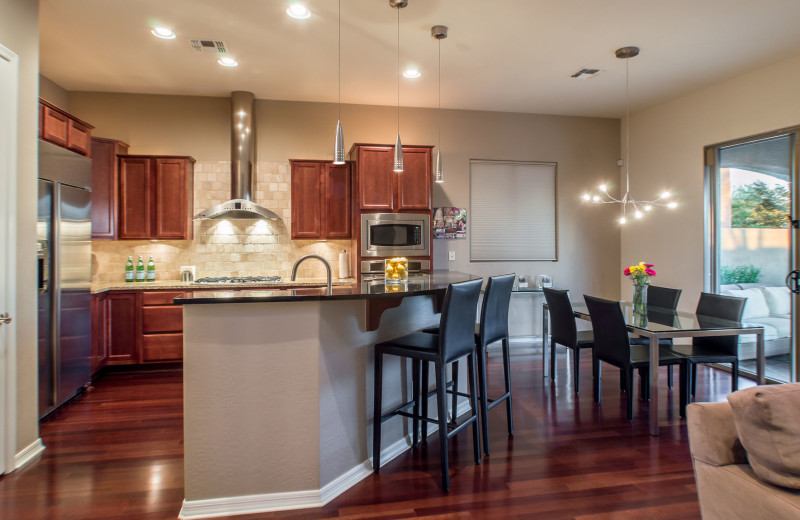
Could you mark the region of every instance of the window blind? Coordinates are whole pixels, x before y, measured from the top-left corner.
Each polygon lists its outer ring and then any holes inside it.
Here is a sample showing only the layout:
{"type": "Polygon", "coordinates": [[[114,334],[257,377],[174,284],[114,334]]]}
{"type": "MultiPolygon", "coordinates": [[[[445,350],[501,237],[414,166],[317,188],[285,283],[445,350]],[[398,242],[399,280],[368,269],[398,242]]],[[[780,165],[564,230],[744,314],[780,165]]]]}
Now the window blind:
{"type": "Polygon", "coordinates": [[[473,160],[470,164],[470,209],[469,213],[470,259],[475,261],[556,260],[556,163],[485,161],[473,160]]]}

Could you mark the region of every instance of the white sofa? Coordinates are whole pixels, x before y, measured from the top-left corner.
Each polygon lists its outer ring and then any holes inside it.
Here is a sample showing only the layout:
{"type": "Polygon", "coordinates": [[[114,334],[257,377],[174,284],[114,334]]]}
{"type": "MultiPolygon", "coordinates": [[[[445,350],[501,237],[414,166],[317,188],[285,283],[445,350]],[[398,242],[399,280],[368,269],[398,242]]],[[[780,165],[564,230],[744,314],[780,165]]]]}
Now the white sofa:
{"type": "MultiPolygon", "coordinates": [[[[766,357],[789,353],[791,349],[790,341],[791,331],[791,293],[787,287],[773,287],[756,284],[736,284],[721,286],[721,294],[747,299],[742,321],[749,324],[757,324],[764,327],[765,335],[765,353],[766,357]]],[[[743,360],[756,358],[756,350],[755,335],[741,335],[739,345],[739,358],[743,360]]]]}

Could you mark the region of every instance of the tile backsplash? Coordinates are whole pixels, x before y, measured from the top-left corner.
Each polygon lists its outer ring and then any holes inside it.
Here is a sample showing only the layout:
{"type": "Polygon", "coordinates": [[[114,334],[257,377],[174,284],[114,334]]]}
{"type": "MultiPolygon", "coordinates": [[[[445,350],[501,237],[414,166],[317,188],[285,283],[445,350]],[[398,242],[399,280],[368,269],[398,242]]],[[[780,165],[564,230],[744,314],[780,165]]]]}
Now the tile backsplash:
{"type": "MultiPolygon", "coordinates": [[[[278,275],[288,279],[293,264],[297,258],[307,254],[319,254],[331,263],[334,278],[338,277],[338,255],[344,249],[350,252],[350,240],[290,240],[291,224],[290,163],[259,162],[256,166],[257,179],[254,196],[256,202],[283,217],[283,221],[255,220],[214,220],[194,221],[194,240],[151,240],[92,241],[92,281],[97,284],[124,281],[124,269],[128,256],[133,256],[135,262],[140,255],[146,263],[151,255],[154,259],[158,280],[176,280],[180,278],[179,267],[185,265],[196,265],[197,277],[278,275]]],[[[197,161],[194,166],[194,213],[230,199],[230,161],[197,161]]],[[[298,273],[298,278],[320,278],[325,276],[325,269],[320,261],[308,261],[303,264],[298,273]]]]}

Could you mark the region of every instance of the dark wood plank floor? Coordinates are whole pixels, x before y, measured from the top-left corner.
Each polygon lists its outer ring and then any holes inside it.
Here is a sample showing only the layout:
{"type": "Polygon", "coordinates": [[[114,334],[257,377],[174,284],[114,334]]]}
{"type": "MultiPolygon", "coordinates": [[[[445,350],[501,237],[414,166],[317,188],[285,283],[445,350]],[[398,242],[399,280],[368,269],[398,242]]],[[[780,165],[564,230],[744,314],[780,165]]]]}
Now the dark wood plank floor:
{"type": "MultiPolygon", "coordinates": [[[[434,435],[426,448],[409,451],[322,508],[236,517],[242,519],[399,518],[454,519],[565,519],[588,520],[621,519],[700,519],[684,421],[679,420],[677,410],[678,388],[667,392],[663,368],[660,438],[650,437],[647,426],[648,404],[637,400],[634,424],[627,423],[617,370],[605,370],[601,408],[592,402],[590,356],[583,356],[580,397],[571,393],[571,376],[561,358],[555,385],[542,378],[540,356],[524,353],[512,356],[515,436],[506,436],[504,406],[490,412],[491,455],[479,466],[473,465],[470,432],[461,433],[451,444],[451,494],[441,494],[437,443],[434,435]]],[[[43,423],[40,432],[47,449],[41,457],[20,470],[0,478],[0,519],[176,519],[183,497],[182,381],[180,372],[167,373],[110,375],[98,381],[93,391],[84,394],[43,423]]],[[[730,374],[702,367],[698,380],[698,400],[722,400],[730,389],[730,374]]],[[[500,359],[490,354],[490,392],[502,381],[500,359]]],[[[743,378],[740,387],[753,385],[743,378]]]]}

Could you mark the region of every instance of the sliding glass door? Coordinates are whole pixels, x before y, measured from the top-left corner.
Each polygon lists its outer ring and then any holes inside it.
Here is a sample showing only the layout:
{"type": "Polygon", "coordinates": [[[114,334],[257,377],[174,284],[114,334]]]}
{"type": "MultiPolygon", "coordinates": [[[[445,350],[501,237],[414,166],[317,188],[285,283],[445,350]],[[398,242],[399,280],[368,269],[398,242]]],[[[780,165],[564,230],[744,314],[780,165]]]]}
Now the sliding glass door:
{"type": "MultiPolygon", "coordinates": [[[[800,297],[787,286],[787,276],[798,267],[797,207],[798,200],[797,163],[798,128],[708,147],[706,151],[707,165],[707,191],[709,214],[707,225],[707,269],[706,290],[747,299],[744,321],[765,326],[766,379],[776,382],[797,381],[798,354],[796,314],[800,297]]],[[[755,337],[741,336],[739,349],[740,367],[743,374],[755,374],[756,364],[755,337]]]]}

